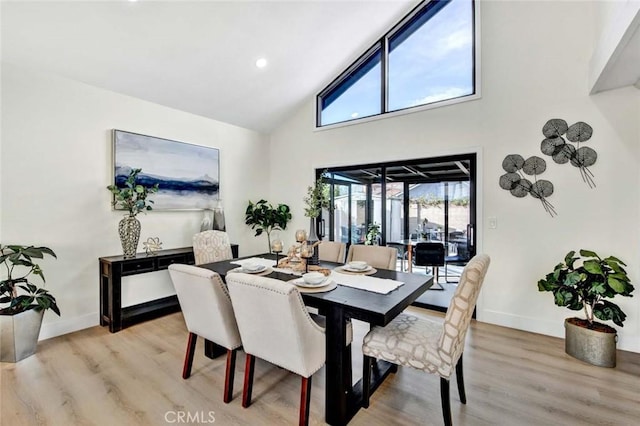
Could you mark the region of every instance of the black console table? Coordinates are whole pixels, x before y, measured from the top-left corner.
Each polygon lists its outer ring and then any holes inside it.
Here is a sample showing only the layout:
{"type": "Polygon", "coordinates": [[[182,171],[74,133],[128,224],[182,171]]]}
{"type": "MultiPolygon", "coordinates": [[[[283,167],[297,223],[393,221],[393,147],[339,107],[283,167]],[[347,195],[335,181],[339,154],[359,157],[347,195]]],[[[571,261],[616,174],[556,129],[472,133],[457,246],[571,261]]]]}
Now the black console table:
{"type": "MultiPolygon", "coordinates": [[[[155,255],[147,255],[139,252],[135,257],[125,259],[122,255],[99,258],[100,300],[100,326],[108,325],[110,332],[114,333],[130,325],[143,321],[179,311],[180,307],[176,296],[174,295],[123,308],[121,302],[121,281],[122,277],[167,269],[169,265],[174,263],[195,264],[194,255],[192,247],[186,247],[175,249],[161,250],[155,255]]],[[[238,257],[238,244],[231,244],[232,251],[234,259],[238,257]]]]}

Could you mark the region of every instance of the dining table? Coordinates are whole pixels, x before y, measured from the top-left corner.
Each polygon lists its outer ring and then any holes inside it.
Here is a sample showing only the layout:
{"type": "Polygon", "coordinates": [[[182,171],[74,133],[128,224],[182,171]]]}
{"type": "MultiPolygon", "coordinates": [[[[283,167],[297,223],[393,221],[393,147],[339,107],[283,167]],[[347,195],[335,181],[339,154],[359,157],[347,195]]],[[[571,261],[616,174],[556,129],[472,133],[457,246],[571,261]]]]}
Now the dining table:
{"type": "MultiPolygon", "coordinates": [[[[338,285],[333,289],[325,292],[300,292],[306,306],[315,307],[326,319],[325,335],[326,339],[326,356],[325,373],[326,377],[325,400],[325,421],[332,425],[346,425],[362,406],[362,379],[353,384],[352,369],[351,344],[346,345],[348,320],[353,319],[363,321],[373,326],[384,326],[388,324],[433,284],[433,277],[429,275],[419,275],[377,268],[371,277],[398,281],[403,284],[385,294],[340,284],[340,278],[335,279],[338,285]]],[[[276,254],[262,254],[247,257],[200,265],[200,267],[215,271],[224,279],[232,269],[238,268],[237,261],[253,257],[276,260],[276,254]]],[[[375,390],[389,374],[396,371],[397,366],[381,360],[373,368],[371,376],[371,393],[375,390]]],[[[276,270],[264,276],[284,281],[290,281],[297,276],[290,273],[276,270]]],[[[343,265],[338,263],[321,261],[319,266],[332,270],[343,265]]]]}

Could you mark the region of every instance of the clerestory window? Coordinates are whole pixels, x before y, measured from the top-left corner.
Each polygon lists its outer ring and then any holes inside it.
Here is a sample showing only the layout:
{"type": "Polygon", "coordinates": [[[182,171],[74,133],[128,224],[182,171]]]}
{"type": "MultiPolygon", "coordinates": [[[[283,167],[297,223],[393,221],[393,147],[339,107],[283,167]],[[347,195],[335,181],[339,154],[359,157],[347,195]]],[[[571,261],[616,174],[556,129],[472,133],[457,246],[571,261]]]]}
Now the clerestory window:
{"type": "Polygon", "coordinates": [[[328,125],[435,104],[448,104],[455,100],[473,99],[477,92],[476,31],[475,0],[431,0],[422,2],[408,15],[317,96],[317,128],[328,125]]]}

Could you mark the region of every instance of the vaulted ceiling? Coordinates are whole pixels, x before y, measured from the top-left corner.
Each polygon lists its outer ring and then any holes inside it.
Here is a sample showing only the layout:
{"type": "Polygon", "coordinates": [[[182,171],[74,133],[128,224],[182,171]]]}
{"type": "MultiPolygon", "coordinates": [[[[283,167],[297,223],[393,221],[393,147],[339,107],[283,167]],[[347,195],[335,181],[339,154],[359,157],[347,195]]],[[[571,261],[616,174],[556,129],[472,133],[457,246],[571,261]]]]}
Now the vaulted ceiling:
{"type": "Polygon", "coordinates": [[[417,0],[367,1],[318,0],[276,1],[137,1],[113,0],[100,2],[87,1],[1,2],[2,62],[55,74],[102,88],[261,132],[269,132],[278,126],[304,102],[310,99],[396,22],[417,4],[417,0]],[[261,57],[268,59],[268,65],[262,69],[255,67],[255,61],[261,57]]]}

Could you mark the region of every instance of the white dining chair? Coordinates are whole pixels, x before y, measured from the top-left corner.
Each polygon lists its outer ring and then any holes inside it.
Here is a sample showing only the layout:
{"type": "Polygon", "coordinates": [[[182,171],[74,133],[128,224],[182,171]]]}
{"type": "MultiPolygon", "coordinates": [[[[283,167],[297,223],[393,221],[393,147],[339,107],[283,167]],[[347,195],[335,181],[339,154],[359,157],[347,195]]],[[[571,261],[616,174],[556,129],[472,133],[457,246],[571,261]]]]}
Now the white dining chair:
{"type": "Polygon", "coordinates": [[[396,270],[397,249],[393,247],[369,245],[360,245],[352,244],[349,249],[346,261],[347,263],[353,261],[365,261],[370,265],[376,268],[392,270],[396,270]]]}
{"type": "Polygon", "coordinates": [[[345,263],[346,244],[344,243],[332,241],[323,241],[318,245],[318,250],[319,260],[323,261],[339,263],[345,263]]]}
{"type": "Polygon", "coordinates": [[[452,424],[451,417],[449,383],[455,369],[460,401],[466,405],[466,395],[464,387],[462,354],[463,355],[466,335],[480,290],[490,263],[489,255],[481,254],[471,259],[464,269],[458,286],[448,308],[443,322],[428,320],[404,313],[399,315],[385,327],[374,326],[365,337],[363,343],[363,404],[364,408],[369,407],[371,370],[375,359],[381,359],[397,365],[407,366],[440,376],[441,400],[444,422],[448,426],[452,424]]]}
{"type": "Polygon", "coordinates": [[[211,341],[227,349],[225,380],[223,402],[228,403],[232,400],[235,363],[237,350],[242,344],[231,301],[227,288],[217,273],[210,270],[190,265],[178,264],[173,264],[168,267],[170,276],[174,286],[189,334],[182,375],[184,380],[190,377],[197,338],[199,336],[211,341]]]}
{"type": "Polygon", "coordinates": [[[195,264],[198,265],[231,259],[233,258],[230,241],[227,233],[222,231],[212,230],[208,230],[195,234],[193,237],[192,242],[195,260],[195,264]]]}
{"type": "Polygon", "coordinates": [[[255,358],[257,357],[290,371],[302,377],[300,400],[299,425],[308,425],[311,384],[311,376],[325,364],[325,330],[312,320],[296,287],[289,283],[269,278],[240,273],[227,274],[227,282],[246,356],[245,375],[242,406],[246,408],[251,404],[255,358]]]}

